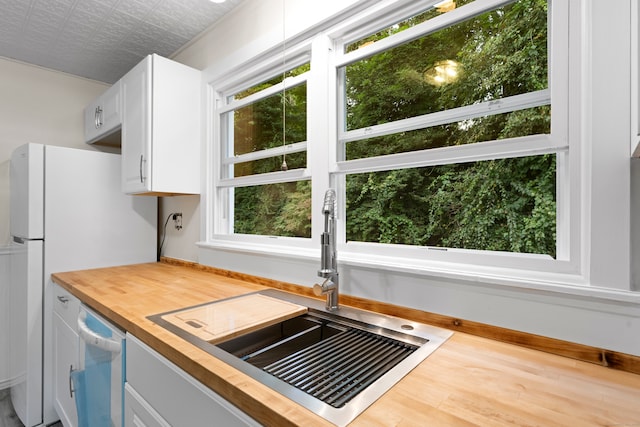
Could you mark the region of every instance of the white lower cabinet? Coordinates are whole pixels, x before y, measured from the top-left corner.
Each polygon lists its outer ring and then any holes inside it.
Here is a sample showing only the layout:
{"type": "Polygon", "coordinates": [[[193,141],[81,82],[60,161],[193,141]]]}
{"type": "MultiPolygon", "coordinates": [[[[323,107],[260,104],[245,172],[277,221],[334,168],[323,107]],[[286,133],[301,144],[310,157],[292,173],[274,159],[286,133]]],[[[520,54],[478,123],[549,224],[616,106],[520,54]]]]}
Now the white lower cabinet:
{"type": "Polygon", "coordinates": [[[170,427],[170,424],[167,423],[158,412],[137,393],[129,383],[125,383],[125,425],[135,427],[170,427]]]}
{"type": "Polygon", "coordinates": [[[66,427],[74,427],[78,425],[78,420],[76,406],[71,384],[70,375],[72,370],[77,370],[79,366],[79,351],[77,327],[77,318],[80,308],[80,301],[75,297],[55,284],[54,291],[54,310],[52,322],[53,328],[53,388],[54,408],[62,423],[66,427]]]}
{"type": "Polygon", "coordinates": [[[261,426],[256,421],[155,351],[130,334],[127,334],[126,343],[127,352],[126,361],[125,408],[125,427],[159,426],[188,427],[201,425],[230,427],[239,426],[261,426]]]}

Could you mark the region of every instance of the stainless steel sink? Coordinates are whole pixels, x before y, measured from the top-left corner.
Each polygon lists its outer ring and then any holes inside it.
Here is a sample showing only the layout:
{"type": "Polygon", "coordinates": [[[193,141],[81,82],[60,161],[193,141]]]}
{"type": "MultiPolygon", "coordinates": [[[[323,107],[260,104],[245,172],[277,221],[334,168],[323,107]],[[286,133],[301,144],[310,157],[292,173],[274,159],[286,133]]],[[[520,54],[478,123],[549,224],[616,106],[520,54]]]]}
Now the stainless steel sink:
{"type": "Polygon", "coordinates": [[[190,333],[188,329],[179,327],[162,319],[165,315],[195,308],[191,307],[148,317],[153,321],[321,416],[339,426],[346,425],[433,352],[452,335],[450,331],[398,318],[342,306],[337,312],[328,312],[321,301],[270,289],[258,293],[308,307],[307,313],[213,344],[190,333]]]}

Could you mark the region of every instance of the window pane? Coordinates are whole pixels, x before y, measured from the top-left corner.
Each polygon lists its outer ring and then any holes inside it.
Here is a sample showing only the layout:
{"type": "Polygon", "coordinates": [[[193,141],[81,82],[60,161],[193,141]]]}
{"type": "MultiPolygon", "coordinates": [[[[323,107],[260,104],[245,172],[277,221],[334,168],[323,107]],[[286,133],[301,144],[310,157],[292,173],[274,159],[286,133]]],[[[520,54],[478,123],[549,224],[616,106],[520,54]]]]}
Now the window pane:
{"type": "Polygon", "coordinates": [[[548,88],[547,67],[547,6],[544,0],[522,0],[478,16],[360,61],[345,67],[346,87],[346,129],[352,130],[454,108],[548,88]]]}
{"type": "Polygon", "coordinates": [[[556,168],[555,155],[528,157],[361,174],[347,176],[347,240],[440,247],[544,254],[556,257],[556,168]]]}
{"type": "Polygon", "coordinates": [[[234,233],[245,234],[296,237],[311,237],[311,186],[309,181],[300,181],[298,182],[273,184],[236,188],[232,190],[234,194],[234,233]]]}
{"type": "Polygon", "coordinates": [[[363,158],[442,147],[467,144],[537,134],[550,134],[550,106],[544,106],[498,115],[484,117],[438,126],[379,137],[349,142],[346,146],[346,160],[363,158]]]}
{"type": "MultiPolygon", "coordinates": [[[[233,153],[228,153],[228,156],[240,155],[269,148],[283,146],[283,116],[282,93],[277,94],[263,99],[256,102],[223,115],[222,120],[228,120],[229,115],[233,115],[233,153]]],[[[286,143],[306,141],[306,101],[307,93],[305,84],[285,90],[285,102],[286,118],[285,122],[286,134],[286,143]]]]}

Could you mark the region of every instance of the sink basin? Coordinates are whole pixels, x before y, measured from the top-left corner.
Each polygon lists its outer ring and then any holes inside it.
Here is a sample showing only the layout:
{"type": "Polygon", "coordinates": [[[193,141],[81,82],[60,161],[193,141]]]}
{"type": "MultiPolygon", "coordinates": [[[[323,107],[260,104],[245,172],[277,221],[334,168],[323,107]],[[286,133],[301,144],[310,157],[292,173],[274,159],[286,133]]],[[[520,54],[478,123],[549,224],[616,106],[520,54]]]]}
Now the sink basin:
{"type": "Polygon", "coordinates": [[[314,316],[302,315],[240,336],[220,343],[218,347],[239,358],[259,368],[264,369],[283,359],[306,349],[313,348],[345,330],[337,325],[331,325],[314,316]]]}
{"type": "Polygon", "coordinates": [[[235,299],[228,299],[150,316],[151,320],[224,361],[338,426],[344,426],[350,422],[434,351],[452,335],[451,331],[376,313],[341,306],[337,312],[328,312],[324,307],[324,302],[276,290],[269,289],[255,294],[304,307],[303,313],[275,321],[266,321],[261,325],[255,325],[244,332],[236,332],[223,339],[207,340],[198,335],[199,324],[190,320],[182,324],[166,321],[183,312],[193,312],[194,308],[215,308],[215,304],[235,299]]]}

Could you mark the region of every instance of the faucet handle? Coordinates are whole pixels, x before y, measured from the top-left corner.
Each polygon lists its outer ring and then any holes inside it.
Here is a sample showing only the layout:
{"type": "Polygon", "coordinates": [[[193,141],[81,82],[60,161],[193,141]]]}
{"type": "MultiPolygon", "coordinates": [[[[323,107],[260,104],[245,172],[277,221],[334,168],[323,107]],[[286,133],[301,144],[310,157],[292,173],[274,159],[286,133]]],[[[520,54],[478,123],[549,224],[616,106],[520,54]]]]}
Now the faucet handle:
{"type": "Polygon", "coordinates": [[[313,287],[313,291],[314,295],[318,296],[322,296],[324,292],[321,284],[316,283],[313,287]]]}
{"type": "Polygon", "coordinates": [[[316,296],[320,296],[329,293],[335,292],[336,288],[337,288],[336,283],[334,283],[330,278],[326,278],[322,284],[314,284],[313,289],[313,291],[316,296]]]}

